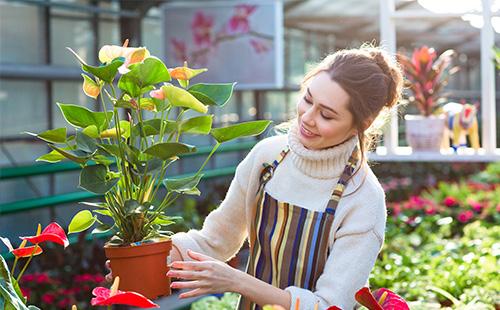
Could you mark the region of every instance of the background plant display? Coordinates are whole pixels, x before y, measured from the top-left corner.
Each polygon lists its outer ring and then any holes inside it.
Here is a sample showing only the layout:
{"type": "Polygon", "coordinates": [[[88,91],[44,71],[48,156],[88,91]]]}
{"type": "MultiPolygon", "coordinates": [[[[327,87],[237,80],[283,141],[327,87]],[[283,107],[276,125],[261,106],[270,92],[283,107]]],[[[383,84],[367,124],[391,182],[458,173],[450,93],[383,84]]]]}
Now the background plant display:
{"type": "Polygon", "coordinates": [[[435,187],[404,201],[390,203],[385,244],[370,278],[370,284],[375,287],[386,287],[397,292],[407,300],[417,301],[410,308],[415,309],[429,309],[450,306],[455,309],[497,309],[500,305],[500,284],[497,267],[500,259],[499,244],[500,232],[499,228],[500,218],[500,163],[494,163],[487,166],[485,170],[455,183],[441,182],[435,187]]]}

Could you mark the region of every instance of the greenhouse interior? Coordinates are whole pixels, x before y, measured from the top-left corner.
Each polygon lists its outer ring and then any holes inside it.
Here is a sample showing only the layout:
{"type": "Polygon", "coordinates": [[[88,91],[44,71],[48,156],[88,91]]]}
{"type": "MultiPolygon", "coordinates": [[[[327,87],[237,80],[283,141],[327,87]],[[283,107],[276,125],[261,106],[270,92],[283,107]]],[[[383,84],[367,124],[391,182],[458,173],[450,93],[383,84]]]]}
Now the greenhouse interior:
{"type": "Polygon", "coordinates": [[[184,309],[308,309],[500,309],[500,98],[500,0],[4,0],[0,0],[0,273],[0,309],[135,309],[139,308],[184,309]]]}

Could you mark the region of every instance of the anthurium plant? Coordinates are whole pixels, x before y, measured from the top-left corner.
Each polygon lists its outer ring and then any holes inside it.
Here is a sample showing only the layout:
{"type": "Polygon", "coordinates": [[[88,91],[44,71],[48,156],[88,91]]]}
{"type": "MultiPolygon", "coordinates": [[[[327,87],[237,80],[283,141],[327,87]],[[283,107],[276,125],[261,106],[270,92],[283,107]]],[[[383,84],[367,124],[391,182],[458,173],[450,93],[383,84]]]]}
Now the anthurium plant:
{"type": "Polygon", "coordinates": [[[206,83],[191,84],[191,80],[208,69],[190,69],[187,64],[169,70],[159,58],[152,56],[145,47],[129,48],[127,40],[123,46],[105,45],[99,51],[100,65],[91,66],[69,48],[81,64],[84,93],[94,100],[99,100],[100,111],[93,111],[85,107],[69,103],[58,102],[57,104],[65,119],[74,130],[69,135],[67,128],[57,128],[33,135],[47,142],[52,151],[38,158],[37,161],[58,162],[65,159],[73,161],[82,167],[78,187],[105,197],[100,203],[84,203],[95,209],[79,211],[69,225],[69,233],[76,233],[87,229],[96,224],[93,233],[113,232],[110,245],[124,245],[158,239],[167,238],[171,234],[165,227],[173,223],[173,218],[165,215],[166,209],[173,204],[180,195],[199,195],[198,184],[203,176],[203,168],[222,143],[242,137],[258,135],[268,127],[270,121],[254,121],[236,124],[221,128],[212,128],[213,114],[208,113],[208,107],[221,108],[228,102],[232,94],[235,83],[210,84],[206,83]],[[168,168],[179,160],[181,155],[198,151],[196,146],[181,142],[184,135],[211,135],[216,142],[206,159],[196,172],[185,178],[172,178],[167,175],[168,168]],[[100,216],[112,218],[113,224],[106,224],[100,216]],[[187,111],[197,116],[184,118],[187,111]],[[160,191],[160,187],[164,187],[166,192],[160,191]]]}
{"type": "Polygon", "coordinates": [[[0,255],[0,309],[12,309],[23,310],[40,309],[32,305],[27,306],[27,299],[23,294],[19,285],[20,280],[34,256],[42,254],[43,250],[40,244],[48,242],[60,244],[66,248],[69,244],[66,234],[62,228],[57,223],[53,222],[43,229],[39,223],[36,234],[33,236],[19,237],[23,240],[18,248],[14,248],[10,240],[4,237],[0,237],[0,239],[10,252],[15,257],[12,269],[9,271],[6,261],[0,255]],[[17,263],[23,258],[27,258],[18,274],[16,278],[15,274],[17,263]],[[26,246],[29,241],[34,245],[26,246]]]}
{"type": "Polygon", "coordinates": [[[414,95],[410,97],[410,102],[415,104],[422,115],[429,116],[434,113],[439,106],[443,88],[447,83],[450,76],[458,71],[458,67],[452,67],[452,60],[455,54],[454,50],[447,50],[438,56],[434,48],[430,48],[426,46],[423,46],[414,50],[411,58],[401,53],[397,55],[398,60],[404,69],[406,85],[414,95]]]}

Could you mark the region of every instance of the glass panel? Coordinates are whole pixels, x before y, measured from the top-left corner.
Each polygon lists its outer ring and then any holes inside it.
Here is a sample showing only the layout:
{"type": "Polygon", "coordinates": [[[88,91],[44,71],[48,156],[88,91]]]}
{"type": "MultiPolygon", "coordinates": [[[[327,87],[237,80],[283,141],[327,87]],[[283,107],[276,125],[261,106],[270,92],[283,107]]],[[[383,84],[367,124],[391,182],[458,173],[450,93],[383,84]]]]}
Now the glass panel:
{"type": "Polygon", "coordinates": [[[147,47],[151,54],[161,59],[164,59],[164,56],[162,52],[162,42],[163,44],[162,36],[161,19],[160,21],[158,10],[157,8],[151,8],[148,13],[146,17],[142,21],[142,37],[143,45],[147,47]]]}
{"type": "Polygon", "coordinates": [[[78,65],[78,61],[76,59],[65,47],[69,47],[75,51],[79,56],[89,64],[96,64],[93,49],[93,42],[94,40],[93,33],[90,22],[85,20],[75,20],[53,17],[51,20],[51,50],[52,52],[51,63],[59,65],[69,65],[73,66],[78,65]]]}
{"type": "Polygon", "coordinates": [[[39,132],[47,129],[48,122],[47,121],[48,115],[46,103],[46,91],[44,82],[13,81],[11,80],[0,80],[0,136],[5,137],[20,136],[23,131],[39,132]]]}
{"type": "Polygon", "coordinates": [[[5,44],[0,44],[0,63],[7,63],[38,64],[43,63],[44,37],[42,23],[43,22],[40,7],[31,5],[25,5],[17,3],[10,3],[0,2],[0,36],[5,44]]]}

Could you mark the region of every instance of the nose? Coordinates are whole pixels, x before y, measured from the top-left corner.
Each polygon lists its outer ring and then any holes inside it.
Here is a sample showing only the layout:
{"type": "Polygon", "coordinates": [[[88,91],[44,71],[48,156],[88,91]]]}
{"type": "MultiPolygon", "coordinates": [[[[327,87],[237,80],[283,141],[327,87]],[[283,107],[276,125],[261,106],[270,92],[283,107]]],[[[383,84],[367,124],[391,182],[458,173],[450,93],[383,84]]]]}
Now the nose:
{"type": "Polygon", "coordinates": [[[304,111],[301,118],[302,122],[309,126],[314,126],[314,107],[308,106],[304,111]]]}

